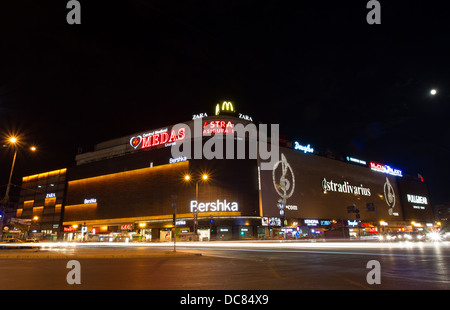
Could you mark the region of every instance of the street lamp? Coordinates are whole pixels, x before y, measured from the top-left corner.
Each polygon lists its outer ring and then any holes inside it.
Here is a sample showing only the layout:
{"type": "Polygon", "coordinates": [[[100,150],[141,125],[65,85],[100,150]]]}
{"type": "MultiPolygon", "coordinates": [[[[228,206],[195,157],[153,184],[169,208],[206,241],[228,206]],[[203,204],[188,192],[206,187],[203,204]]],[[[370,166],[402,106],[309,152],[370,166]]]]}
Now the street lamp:
{"type": "MultiPolygon", "coordinates": [[[[195,200],[198,202],[199,183],[207,181],[209,178],[209,176],[205,173],[203,173],[200,178],[196,180],[195,185],[195,200]]],[[[197,208],[195,208],[194,215],[194,234],[197,235],[198,217],[198,212],[197,208]]],[[[186,174],[184,178],[186,182],[187,182],[191,181],[192,177],[188,174],[186,174]]]]}
{"type": "MultiPolygon", "coordinates": [[[[9,202],[9,195],[11,184],[12,176],[15,164],[17,153],[17,146],[19,145],[19,141],[17,137],[13,136],[12,136],[8,138],[10,145],[14,148],[14,152],[13,159],[6,191],[3,201],[0,214],[4,215],[4,211],[9,202]]],[[[5,217],[3,216],[2,215],[0,222],[0,238],[2,241],[3,237],[3,222],[5,217]]],[[[31,145],[30,150],[34,152],[36,151],[36,147],[31,145]]]]}

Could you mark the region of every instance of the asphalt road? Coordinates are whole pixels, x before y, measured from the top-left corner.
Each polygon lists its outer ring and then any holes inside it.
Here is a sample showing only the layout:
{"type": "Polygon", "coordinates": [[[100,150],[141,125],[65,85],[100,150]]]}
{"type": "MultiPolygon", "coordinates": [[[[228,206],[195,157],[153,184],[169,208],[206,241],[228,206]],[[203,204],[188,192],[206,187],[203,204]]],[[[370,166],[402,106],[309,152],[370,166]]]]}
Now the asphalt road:
{"type": "Polygon", "coordinates": [[[176,253],[172,253],[172,247],[123,245],[119,247],[83,246],[34,249],[0,249],[0,290],[178,290],[448,290],[450,286],[450,245],[447,241],[438,244],[428,243],[399,246],[372,246],[353,244],[305,244],[301,245],[283,244],[238,244],[202,243],[178,244],[176,253]],[[67,268],[67,263],[71,260],[79,261],[78,278],[81,284],[68,284],[67,277],[74,268],[67,268]],[[380,283],[369,284],[367,278],[369,272],[372,279],[378,278],[380,283]],[[379,267],[367,266],[369,261],[378,261],[379,267]]]}

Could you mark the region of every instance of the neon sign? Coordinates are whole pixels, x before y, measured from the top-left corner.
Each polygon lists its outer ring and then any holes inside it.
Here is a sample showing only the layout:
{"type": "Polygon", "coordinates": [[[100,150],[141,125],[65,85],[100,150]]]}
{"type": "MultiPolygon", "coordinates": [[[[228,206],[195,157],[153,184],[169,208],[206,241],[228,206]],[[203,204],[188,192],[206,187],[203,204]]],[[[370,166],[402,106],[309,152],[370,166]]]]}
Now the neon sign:
{"type": "Polygon", "coordinates": [[[208,202],[204,203],[196,201],[197,200],[192,200],[190,203],[190,212],[234,212],[238,211],[238,203],[236,202],[227,202],[225,199],[222,203],[222,201],[218,200],[215,202],[208,202]]]}
{"type": "Polygon", "coordinates": [[[221,134],[234,133],[234,125],[231,121],[219,120],[215,120],[213,121],[205,121],[203,125],[203,134],[213,134],[217,133],[221,134]]]}
{"type": "Polygon", "coordinates": [[[224,111],[235,112],[233,106],[234,105],[230,102],[224,101],[221,106],[219,102],[216,106],[215,113],[215,115],[219,115],[220,113],[220,111],[224,111]]]}
{"type": "Polygon", "coordinates": [[[96,198],[92,198],[90,199],[84,199],[84,204],[86,204],[97,203],[97,199],[96,198]]]}
{"type": "Polygon", "coordinates": [[[179,156],[181,157],[174,158],[170,158],[169,161],[170,164],[180,162],[187,161],[187,157],[185,156],[179,156]]]}
{"type": "Polygon", "coordinates": [[[310,144],[309,144],[306,146],[300,145],[296,140],[295,142],[294,149],[297,150],[303,151],[305,153],[313,153],[314,151],[314,149],[310,147],[310,144]]]}
{"type": "Polygon", "coordinates": [[[319,220],[315,219],[304,219],[304,224],[308,226],[317,226],[319,224],[319,220]]]}
{"type": "Polygon", "coordinates": [[[357,226],[358,225],[358,221],[356,220],[347,220],[348,225],[351,226],[357,226]]]}
{"type": "Polygon", "coordinates": [[[64,232],[72,232],[77,231],[77,228],[76,228],[72,226],[64,226],[63,229],[64,232]]]}
{"type": "Polygon", "coordinates": [[[251,117],[251,116],[246,115],[239,113],[238,112],[238,117],[241,119],[248,120],[246,121],[251,121],[253,122],[252,118],[251,117]]]}
{"type": "Polygon", "coordinates": [[[46,195],[46,199],[49,198],[55,198],[56,196],[56,194],[54,193],[47,193],[46,195]]]}
{"type": "Polygon", "coordinates": [[[199,119],[204,117],[208,117],[207,113],[198,113],[200,114],[196,114],[192,115],[192,120],[199,119]]]}
{"type": "Polygon", "coordinates": [[[356,163],[363,165],[366,165],[367,164],[366,161],[359,159],[347,156],[346,158],[347,160],[348,161],[356,163]]]}
{"type": "Polygon", "coordinates": [[[391,168],[390,166],[386,165],[379,164],[372,162],[370,162],[370,166],[371,170],[372,170],[388,174],[402,177],[402,171],[398,169],[391,168]]]}
{"type": "Polygon", "coordinates": [[[179,131],[171,130],[169,134],[169,131],[167,128],[155,131],[141,135],[135,136],[130,139],[130,144],[135,150],[139,147],[142,149],[148,148],[160,145],[170,146],[173,143],[177,141],[185,139],[185,127],[180,127],[178,130],[179,131]]]}
{"type": "Polygon", "coordinates": [[[427,197],[415,195],[407,194],[407,201],[412,203],[423,204],[428,204],[427,199],[427,197]]]}
{"type": "Polygon", "coordinates": [[[348,183],[350,182],[344,181],[343,183],[339,183],[335,182],[332,180],[328,181],[325,177],[322,182],[322,185],[323,193],[326,194],[329,192],[337,192],[350,194],[367,196],[371,196],[371,189],[360,184],[360,186],[355,186],[348,183]]]}

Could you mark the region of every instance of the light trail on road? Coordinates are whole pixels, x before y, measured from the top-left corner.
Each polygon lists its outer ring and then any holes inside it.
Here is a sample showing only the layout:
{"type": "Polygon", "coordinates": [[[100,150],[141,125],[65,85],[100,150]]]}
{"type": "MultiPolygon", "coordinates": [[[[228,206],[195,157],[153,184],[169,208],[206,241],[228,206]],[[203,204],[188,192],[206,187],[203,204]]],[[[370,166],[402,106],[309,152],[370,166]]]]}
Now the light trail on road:
{"type": "MultiPolygon", "coordinates": [[[[310,250],[319,249],[412,249],[435,248],[439,247],[446,248],[450,248],[450,242],[446,241],[438,242],[358,242],[328,242],[324,241],[310,242],[285,242],[281,241],[269,242],[226,242],[215,241],[211,242],[176,242],[176,248],[217,249],[240,249],[266,251],[274,250],[281,251],[292,251],[299,252],[299,250],[312,249],[310,250]]],[[[23,248],[37,248],[49,250],[54,249],[71,249],[80,247],[85,248],[96,248],[100,247],[121,248],[165,248],[169,249],[174,247],[173,242],[157,243],[144,243],[140,242],[132,243],[127,243],[83,242],[42,242],[39,243],[0,244],[4,247],[23,248]]],[[[347,254],[350,252],[341,252],[347,254]]]]}

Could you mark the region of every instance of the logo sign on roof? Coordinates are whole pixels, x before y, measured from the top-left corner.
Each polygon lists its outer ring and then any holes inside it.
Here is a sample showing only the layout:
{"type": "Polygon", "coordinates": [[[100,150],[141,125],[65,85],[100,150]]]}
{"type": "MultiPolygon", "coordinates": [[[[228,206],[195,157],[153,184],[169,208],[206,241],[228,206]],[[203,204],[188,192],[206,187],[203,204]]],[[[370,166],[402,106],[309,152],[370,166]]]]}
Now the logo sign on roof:
{"type": "Polygon", "coordinates": [[[312,149],[309,143],[307,146],[302,146],[304,145],[299,144],[299,142],[295,141],[294,144],[294,149],[297,150],[303,151],[305,153],[313,153],[314,151],[313,147],[312,149]]]}
{"type": "Polygon", "coordinates": [[[178,129],[178,131],[174,130],[168,130],[168,128],[157,130],[144,134],[131,137],[130,142],[131,147],[135,149],[143,149],[161,145],[167,146],[171,146],[174,142],[185,139],[185,128],[183,127],[178,129]]]}
{"type": "Polygon", "coordinates": [[[228,101],[223,101],[223,103],[222,104],[218,103],[216,106],[215,113],[215,115],[219,115],[221,111],[228,112],[235,112],[233,105],[233,103],[228,101]]]}
{"type": "Polygon", "coordinates": [[[210,121],[205,121],[203,125],[203,134],[209,135],[210,134],[216,133],[223,134],[234,133],[234,125],[231,121],[219,120],[214,120],[210,121]]]}
{"type": "Polygon", "coordinates": [[[370,167],[372,170],[388,174],[402,177],[402,171],[398,169],[391,168],[391,167],[387,165],[377,164],[379,163],[370,162],[370,167]]]}

